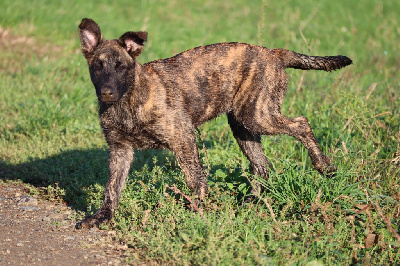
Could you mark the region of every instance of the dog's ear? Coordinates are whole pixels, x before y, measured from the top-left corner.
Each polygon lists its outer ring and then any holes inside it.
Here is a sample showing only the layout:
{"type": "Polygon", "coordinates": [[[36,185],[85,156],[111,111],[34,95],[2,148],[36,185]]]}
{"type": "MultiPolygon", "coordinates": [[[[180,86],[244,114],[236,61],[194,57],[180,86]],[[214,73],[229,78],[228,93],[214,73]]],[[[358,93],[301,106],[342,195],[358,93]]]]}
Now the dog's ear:
{"type": "Polygon", "coordinates": [[[103,37],[100,29],[96,22],[90,19],[84,18],[79,26],[79,33],[81,44],[82,53],[87,60],[89,60],[93,54],[94,51],[99,44],[103,42],[103,37]]]}
{"type": "Polygon", "coordinates": [[[147,40],[147,32],[143,32],[142,31],[138,32],[127,32],[122,35],[118,40],[121,45],[122,46],[126,49],[129,54],[134,58],[140,55],[140,54],[143,50],[144,46],[144,42],[148,41],[147,40]]]}

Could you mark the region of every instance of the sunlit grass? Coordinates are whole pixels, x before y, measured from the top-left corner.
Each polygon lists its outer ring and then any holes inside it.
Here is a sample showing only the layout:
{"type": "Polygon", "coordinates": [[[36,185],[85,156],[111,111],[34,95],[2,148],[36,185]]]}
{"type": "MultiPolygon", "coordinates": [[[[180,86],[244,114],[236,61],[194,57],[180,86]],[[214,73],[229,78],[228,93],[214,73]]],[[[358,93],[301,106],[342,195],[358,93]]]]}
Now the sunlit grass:
{"type": "Polygon", "coordinates": [[[80,212],[93,213],[101,204],[103,191],[107,178],[107,148],[99,125],[95,95],[84,59],[80,52],[77,27],[83,17],[94,18],[100,25],[106,38],[116,38],[128,30],[148,30],[150,39],[138,61],[143,62],[169,56],[199,45],[227,41],[247,42],[275,48],[280,47],[316,55],[346,55],[353,59],[354,65],[333,73],[289,70],[289,88],[281,112],[290,117],[301,115],[307,116],[324,152],[330,155],[338,168],[337,175],[329,180],[313,170],[305,148],[290,136],[263,136],[263,148],[273,167],[269,180],[264,181],[250,175],[246,158],[241,154],[224,116],[202,125],[199,146],[205,170],[209,172],[209,194],[203,208],[203,216],[191,210],[185,200],[168,188],[174,185],[187,195],[191,195],[178,166],[170,151],[138,151],[112,225],[107,228],[116,230],[119,240],[128,244],[131,253],[126,261],[134,263],[137,258],[150,262],[184,264],[305,264],[309,262],[331,264],[400,264],[399,249],[400,205],[400,136],[399,57],[400,41],[398,16],[399,4],[395,1],[301,1],[203,1],[92,1],[4,1],[0,2],[0,121],[0,175],[2,179],[18,179],[38,187],[43,197],[65,201],[80,212]],[[252,188],[249,181],[262,183],[266,191],[252,202],[244,203],[252,188]]]}

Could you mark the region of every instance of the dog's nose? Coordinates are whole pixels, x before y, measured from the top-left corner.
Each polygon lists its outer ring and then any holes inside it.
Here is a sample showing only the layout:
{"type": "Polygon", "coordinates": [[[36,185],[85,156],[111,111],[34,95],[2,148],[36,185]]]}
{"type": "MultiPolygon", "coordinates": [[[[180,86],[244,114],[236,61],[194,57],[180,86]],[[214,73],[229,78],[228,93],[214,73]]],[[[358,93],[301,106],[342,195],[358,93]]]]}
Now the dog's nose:
{"type": "Polygon", "coordinates": [[[105,99],[109,98],[113,98],[114,96],[114,95],[113,91],[109,88],[105,88],[101,90],[101,94],[102,98],[106,98],[105,99]]]}

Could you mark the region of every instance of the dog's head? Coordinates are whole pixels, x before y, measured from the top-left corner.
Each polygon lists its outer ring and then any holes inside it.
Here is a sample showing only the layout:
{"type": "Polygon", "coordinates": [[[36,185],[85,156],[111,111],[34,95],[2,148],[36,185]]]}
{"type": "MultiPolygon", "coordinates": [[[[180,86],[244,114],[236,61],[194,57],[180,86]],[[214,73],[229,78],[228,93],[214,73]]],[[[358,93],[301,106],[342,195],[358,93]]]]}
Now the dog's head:
{"type": "Polygon", "coordinates": [[[144,48],[144,43],[147,39],[147,32],[126,32],[117,40],[104,40],[100,29],[96,22],[90,19],[84,18],[79,27],[79,33],[81,44],[82,52],[88,63],[91,79],[96,89],[96,93],[99,101],[107,104],[111,104],[120,100],[123,95],[133,86],[135,70],[136,60],[144,48]]]}

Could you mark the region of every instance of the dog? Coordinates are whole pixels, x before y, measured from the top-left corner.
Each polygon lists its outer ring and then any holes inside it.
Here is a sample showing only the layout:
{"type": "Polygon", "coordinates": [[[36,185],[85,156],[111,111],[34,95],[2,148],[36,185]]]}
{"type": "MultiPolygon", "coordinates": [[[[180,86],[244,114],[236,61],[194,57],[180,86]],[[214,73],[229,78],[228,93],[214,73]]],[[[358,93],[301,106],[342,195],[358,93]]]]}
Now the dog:
{"type": "Polygon", "coordinates": [[[198,126],[222,114],[227,114],[228,122],[241,149],[250,162],[250,173],[267,179],[269,164],[262,150],[261,135],[287,134],[299,140],[307,149],[315,169],[326,176],[337,171],[329,158],[321,152],[308,121],[305,117],[288,118],[281,114],[280,110],[287,88],[288,81],[285,68],[332,71],[352,64],[352,60],[345,56],[309,56],[283,49],[268,49],[264,47],[242,43],[221,43],[202,46],[188,50],[170,58],[153,61],[142,65],[137,62],[137,58],[141,53],[147,40],[147,32],[127,32],[115,40],[104,40],[98,24],[92,20],[84,18],[79,26],[79,33],[82,52],[87,61],[91,79],[97,93],[101,126],[109,148],[109,177],[104,193],[104,200],[100,210],[78,223],[77,228],[89,228],[110,221],[116,208],[132,162],[134,158],[134,149],[170,149],[174,154],[184,174],[188,186],[200,201],[207,194],[207,183],[197,148],[195,131],[198,126]]]}

